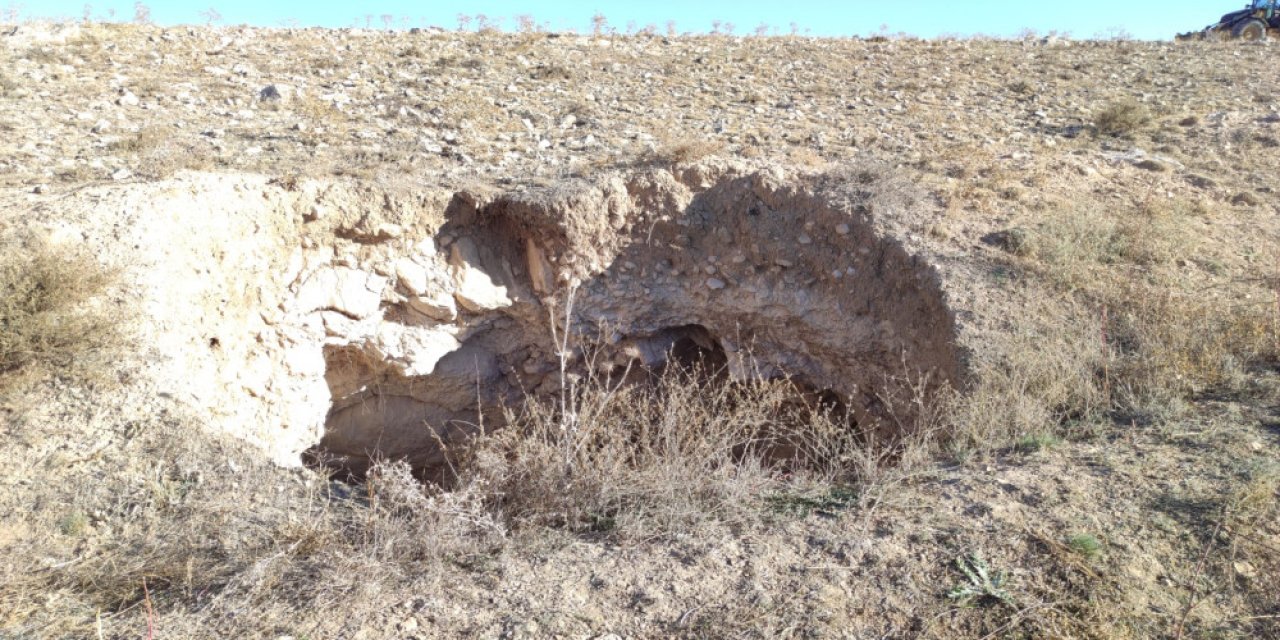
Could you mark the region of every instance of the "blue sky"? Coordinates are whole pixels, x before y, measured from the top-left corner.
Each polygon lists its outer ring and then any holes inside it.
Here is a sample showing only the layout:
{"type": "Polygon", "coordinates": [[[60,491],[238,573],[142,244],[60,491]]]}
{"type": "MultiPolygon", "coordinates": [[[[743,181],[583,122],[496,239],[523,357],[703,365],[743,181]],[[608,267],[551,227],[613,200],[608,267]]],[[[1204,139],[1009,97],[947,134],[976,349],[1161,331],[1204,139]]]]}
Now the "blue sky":
{"type": "MultiPolygon", "coordinates": [[[[391,16],[395,27],[434,25],[452,29],[459,27],[458,14],[482,14],[501,21],[503,29],[514,29],[518,15],[528,15],[553,29],[589,31],[592,14],[604,14],[610,25],[624,32],[630,23],[640,28],[652,23],[665,32],[667,22],[674,20],[679,31],[711,31],[714,20],[734,24],[734,33],[747,34],[763,23],[786,34],[792,23],[814,36],[872,35],[886,26],[889,33],[904,32],[928,38],[943,34],[1011,36],[1027,28],[1043,33],[1053,30],[1069,32],[1076,39],[1122,31],[1144,39],[1168,39],[1178,32],[1201,28],[1223,13],[1244,6],[1244,0],[1084,0],[1047,2],[1043,0],[918,0],[910,2],[875,0],[799,0],[781,1],[736,0],[653,0],[645,3],[568,0],[520,1],[509,0],[427,1],[391,0],[361,3],[288,0],[199,0],[192,2],[145,0],[154,22],[165,24],[206,22],[205,12],[212,7],[226,24],[324,26],[385,25],[383,16],[391,16]]],[[[24,2],[4,1],[0,9],[19,7],[23,17],[81,18],[87,8],[95,19],[130,20],[134,13],[133,0],[28,0],[24,2]]]]}

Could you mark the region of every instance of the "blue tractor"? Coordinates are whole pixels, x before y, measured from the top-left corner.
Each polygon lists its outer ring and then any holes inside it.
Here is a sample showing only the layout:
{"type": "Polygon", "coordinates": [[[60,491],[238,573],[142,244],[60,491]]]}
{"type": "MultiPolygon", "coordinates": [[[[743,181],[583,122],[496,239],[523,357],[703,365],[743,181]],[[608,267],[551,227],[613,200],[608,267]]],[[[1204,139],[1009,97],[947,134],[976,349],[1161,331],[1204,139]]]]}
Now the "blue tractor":
{"type": "Polygon", "coordinates": [[[1243,9],[1226,14],[1217,22],[1202,31],[1179,35],[1179,39],[1216,39],[1233,38],[1252,41],[1267,39],[1269,31],[1280,29],[1280,9],[1277,5],[1280,0],[1253,0],[1243,9]]]}

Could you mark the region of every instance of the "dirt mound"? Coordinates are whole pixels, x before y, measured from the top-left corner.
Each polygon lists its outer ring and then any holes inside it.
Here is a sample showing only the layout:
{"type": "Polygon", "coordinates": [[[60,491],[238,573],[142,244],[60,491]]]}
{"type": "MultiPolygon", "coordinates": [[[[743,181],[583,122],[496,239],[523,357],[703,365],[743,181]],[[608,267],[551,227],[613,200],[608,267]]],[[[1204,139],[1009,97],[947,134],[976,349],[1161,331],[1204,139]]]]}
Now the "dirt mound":
{"type": "MultiPolygon", "coordinates": [[[[437,240],[448,259],[465,329],[449,331],[459,345],[418,376],[367,348],[329,350],[328,377],[335,402],[320,449],[357,469],[371,453],[409,457],[420,466],[438,463],[438,441],[474,431],[481,422],[500,426],[503,406],[516,405],[525,394],[559,391],[559,355],[550,321],[560,322],[567,304],[572,333],[595,346],[590,363],[598,372],[620,376],[633,368],[656,369],[682,346],[721,355],[731,378],[789,376],[804,387],[838,396],[859,421],[886,418],[894,410],[880,405],[885,383],[903,375],[926,377],[935,385],[955,383],[963,372],[953,317],[933,267],[874,224],[875,214],[902,215],[892,207],[924,206],[893,189],[893,181],[873,172],[821,177],[791,175],[777,167],[747,172],[723,166],[681,174],[660,170],[574,182],[523,193],[457,197],[437,240]],[[466,304],[473,281],[478,289],[503,292],[493,304],[466,304]]],[[[582,348],[566,354],[570,368],[584,365],[582,348]]]]}
{"type": "Polygon", "coordinates": [[[568,328],[573,344],[564,354],[570,372],[590,366],[607,375],[661,367],[672,354],[712,353],[732,377],[790,377],[805,389],[837,398],[860,423],[902,414],[881,399],[886,382],[908,375],[939,385],[958,383],[965,371],[954,311],[948,307],[941,276],[927,257],[908,248],[886,222],[927,215],[929,205],[891,172],[872,165],[841,174],[801,175],[781,168],[714,161],[681,169],[649,168],[506,193],[491,189],[396,191],[331,180],[281,186],[259,178],[190,174],[161,184],[91,188],[65,209],[84,213],[45,234],[90,244],[132,272],[131,292],[147,311],[138,339],[151,347],[147,372],[161,393],[214,415],[213,423],[266,449],[279,464],[298,464],[304,450],[359,473],[375,457],[408,458],[421,469],[441,463],[440,444],[503,422],[503,407],[514,407],[528,394],[555,393],[561,388],[560,349],[552,337],[568,328]]]}

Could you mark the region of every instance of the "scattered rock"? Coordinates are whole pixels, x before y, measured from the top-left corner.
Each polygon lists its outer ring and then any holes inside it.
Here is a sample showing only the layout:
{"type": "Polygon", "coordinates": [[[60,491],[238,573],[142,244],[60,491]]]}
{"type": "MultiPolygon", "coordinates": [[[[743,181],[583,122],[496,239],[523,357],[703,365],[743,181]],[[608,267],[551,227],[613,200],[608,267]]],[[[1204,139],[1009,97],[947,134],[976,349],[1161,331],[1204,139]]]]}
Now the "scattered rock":
{"type": "Polygon", "coordinates": [[[1212,179],[1198,174],[1190,174],[1186,176],[1186,181],[1193,186],[1200,189],[1211,189],[1217,187],[1218,183],[1212,179]]]}
{"type": "Polygon", "coordinates": [[[706,281],[706,286],[713,290],[718,290],[726,288],[726,283],[724,281],[717,278],[708,278],[706,281]]]}
{"type": "Polygon", "coordinates": [[[1168,172],[1170,169],[1169,165],[1159,160],[1152,158],[1146,158],[1135,163],[1135,167],[1142,169],[1155,172],[1168,172]]]}
{"type": "Polygon", "coordinates": [[[441,322],[451,322],[457,319],[458,313],[454,296],[446,292],[441,291],[427,295],[410,298],[407,303],[410,308],[431,319],[441,322]]]}
{"type": "Polygon", "coordinates": [[[1235,205],[1246,206],[1256,206],[1262,203],[1261,198],[1252,192],[1245,191],[1238,193],[1231,198],[1231,203],[1235,205]]]}
{"type": "Polygon", "coordinates": [[[293,96],[294,92],[293,88],[287,85],[271,84],[262,88],[258,93],[259,100],[266,102],[288,102],[293,96]]]}
{"type": "Polygon", "coordinates": [[[1007,230],[991,233],[982,237],[982,241],[987,244],[998,247],[1013,255],[1025,256],[1030,253],[1029,234],[1024,228],[1012,228],[1007,230]]]}

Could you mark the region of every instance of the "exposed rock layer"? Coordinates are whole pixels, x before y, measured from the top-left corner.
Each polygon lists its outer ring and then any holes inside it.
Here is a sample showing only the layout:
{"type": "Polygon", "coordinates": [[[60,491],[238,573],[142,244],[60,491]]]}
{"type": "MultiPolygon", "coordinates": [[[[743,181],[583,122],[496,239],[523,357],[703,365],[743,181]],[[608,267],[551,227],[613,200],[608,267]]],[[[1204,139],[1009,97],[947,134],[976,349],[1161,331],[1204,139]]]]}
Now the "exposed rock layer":
{"type": "Polygon", "coordinates": [[[439,443],[475,430],[479,424],[501,425],[500,406],[514,406],[528,393],[553,393],[561,382],[551,323],[561,324],[569,298],[571,334],[601,345],[600,367],[657,366],[686,345],[722,355],[730,376],[791,376],[811,389],[834,394],[860,419],[885,411],[875,392],[894,375],[928,375],[935,385],[964,378],[963,341],[938,269],[893,224],[930,207],[887,171],[866,169],[818,176],[792,174],[777,166],[750,167],[714,162],[674,170],[654,168],[512,193],[432,190],[393,192],[337,182],[306,182],[291,190],[255,177],[190,174],[165,183],[93,190],[87,216],[47,233],[64,242],[86,242],[138,276],[130,281],[148,311],[140,336],[153,350],[151,371],[162,391],[211,414],[214,423],[262,446],[280,463],[297,464],[306,450],[360,472],[371,456],[407,457],[424,469],[440,462],[439,443]]]}

